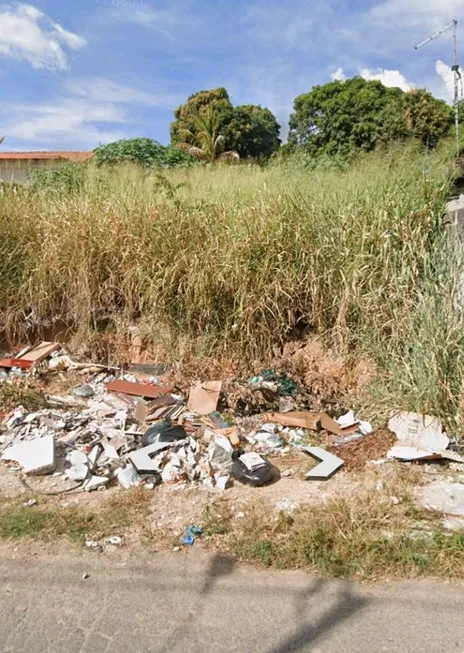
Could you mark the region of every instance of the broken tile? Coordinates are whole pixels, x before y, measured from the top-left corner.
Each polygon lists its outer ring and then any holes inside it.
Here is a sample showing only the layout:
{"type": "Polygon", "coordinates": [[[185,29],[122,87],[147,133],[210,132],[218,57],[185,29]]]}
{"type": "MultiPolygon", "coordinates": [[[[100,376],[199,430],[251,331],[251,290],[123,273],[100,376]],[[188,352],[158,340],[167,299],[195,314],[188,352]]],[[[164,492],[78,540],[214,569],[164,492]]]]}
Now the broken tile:
{"type": "Polygon", "coordinates": [[[8,448],[2,456],[2,460],[8,460],[17,462],[22,466],[25,474],[38,475],[46,474],[54,470],[56,466],[55,453],[55,440],[53,435],[47,436],[16,444],[8,448]]]}
{"type": "Polygon", "coordinates": [[[87,493],[104,486],[111,480],[107,477],[92,476],[84,483],[83,487],[87,493]]]}
{"type": "Polygon", "coordinates": [[[135,468],[140,472],[159,472],[159,464],[151,459],[150,456],[170,447],[172,443],[155,443],[131,453],[129,457],[135,468]]]}
{"type": "Polygon", "coordinates": [[[332,476],[344,465],[344,461],[325,450],[319,447],[302,447],[303,451],[319,461],[321,462],[304,477],[308,480],[327,480],[332,476]]]}

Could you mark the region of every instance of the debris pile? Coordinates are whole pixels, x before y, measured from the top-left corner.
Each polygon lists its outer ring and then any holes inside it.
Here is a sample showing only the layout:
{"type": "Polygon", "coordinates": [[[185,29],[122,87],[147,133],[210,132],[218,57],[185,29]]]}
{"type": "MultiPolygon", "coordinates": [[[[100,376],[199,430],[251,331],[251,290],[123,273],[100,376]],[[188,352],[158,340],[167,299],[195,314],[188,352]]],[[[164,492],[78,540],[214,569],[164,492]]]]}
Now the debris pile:
{"type": "MultiPolygon", "coordinates": [[[[196,382],[187,397],[175,387],[166,364],[130,372],[120,369],[74,361],[57,343],[42,342],[0,361],[0,382],[13,384],[41,375],[65,375],[73,372],[85,377],[67,393],[47,395],[47,408],[30,413],[21,405],[4,416],[0,426],[0,446],[1,460],[28,475],[53,474],[64,482],[62,492],[99,490],[111,483],[126,489],[143,484],[149,489],[158,484],[200,484],[225,491],[235,481],[260,487],[281,476],[269,459],[295,451],[310,455],[318,464],[304,477],[309,480],[327,480],[344,465],[343,452],[368,450],[375,435],[369,423],[361,421],[352,410],[334,420],[326,412],[306,410],[308,404],[297,385],[285,375],[267,370],[242,386],[252,394],[260,393],[269,405],[279,408],[279,412],[261,411],[251,419],[217,411],[224,402],[223,381],[196,382]],[[149,375],[153,370],[161,372],[159,376],[149,375]]],[[[448,449],[450,442],[436,419],[402,412],[390,421],[390,428],[397,436],[399,443],[388,452],[389,459],[408,460],[448,459],[463,463],[460,456],[448,449]]]]}

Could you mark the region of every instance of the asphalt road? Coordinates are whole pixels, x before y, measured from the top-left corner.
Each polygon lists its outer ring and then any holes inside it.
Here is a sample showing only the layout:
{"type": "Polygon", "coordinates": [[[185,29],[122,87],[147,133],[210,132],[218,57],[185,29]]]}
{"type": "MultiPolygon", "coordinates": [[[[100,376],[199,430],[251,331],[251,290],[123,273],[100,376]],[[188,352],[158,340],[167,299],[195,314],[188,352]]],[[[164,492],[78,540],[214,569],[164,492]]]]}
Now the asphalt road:
{"type": "Polygon", "coordinates": [[[303,573],[276,573],[250,570],[216,556],[193,551],[188,554],[154,554],[149,557],[123,562],[94,554],[83,557],[49,557],[29,562],[0,558],[0,652],[5,653],[191,653],[285,653],[292,652],[332,653],[431,652],[464,652],[464,587],[430,582],[391,583],[376,588],[314,578],[303,573]],[[81,580],[84,573],[90,574],[88,580],[81,580]]]}

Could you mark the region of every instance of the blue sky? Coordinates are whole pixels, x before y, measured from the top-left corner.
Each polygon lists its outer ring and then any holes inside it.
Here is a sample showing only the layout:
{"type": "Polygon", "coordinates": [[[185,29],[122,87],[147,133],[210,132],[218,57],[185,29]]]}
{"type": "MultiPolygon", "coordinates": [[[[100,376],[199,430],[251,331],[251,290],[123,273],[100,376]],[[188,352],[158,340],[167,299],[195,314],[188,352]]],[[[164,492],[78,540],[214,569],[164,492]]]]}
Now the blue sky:
{"type": "MultiPolygon", "coordinates": [[[[464,22],[464,0],[285,0],[130,0],[34,0],[30,3],[0,2],[0,78],[2,98],[0,105],[0,133],[7,136],[1,150],[56,149],[88,149],[124,137],[149,136],[168,144],[173,109],[197,90],[225,86],[234,104],[257,103],[273,109],[285,133],[294,98],[314,85],[359,74],[368,79],[377,78],[387,85],[404,87],[422,86],[450,102],[452,95],[450,32],[417,53],[413,45],[455,18],[464,22]]],[[[464,29],[459,28],[458,37],[464,51],[464,29]]]]}

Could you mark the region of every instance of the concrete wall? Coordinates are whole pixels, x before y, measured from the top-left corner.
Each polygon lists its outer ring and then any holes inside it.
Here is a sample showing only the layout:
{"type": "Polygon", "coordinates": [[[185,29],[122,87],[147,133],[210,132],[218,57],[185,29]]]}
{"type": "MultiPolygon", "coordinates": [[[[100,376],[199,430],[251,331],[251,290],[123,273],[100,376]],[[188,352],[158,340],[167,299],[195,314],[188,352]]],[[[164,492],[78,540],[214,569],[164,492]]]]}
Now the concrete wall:
{"type": "Polygon", "coordinates": [[[61,159],[44,159],[28,160],[16,159],[4,160],[0,159],[0,182],[23,184],[27,183],[30,171],[34,169],[51,169],[59,166],[62,161],[61,159]]]}

